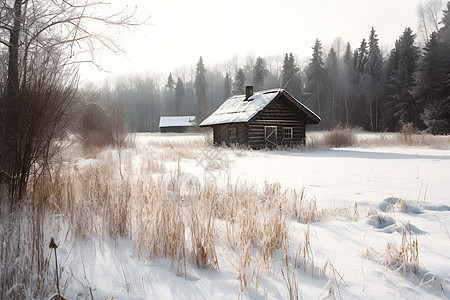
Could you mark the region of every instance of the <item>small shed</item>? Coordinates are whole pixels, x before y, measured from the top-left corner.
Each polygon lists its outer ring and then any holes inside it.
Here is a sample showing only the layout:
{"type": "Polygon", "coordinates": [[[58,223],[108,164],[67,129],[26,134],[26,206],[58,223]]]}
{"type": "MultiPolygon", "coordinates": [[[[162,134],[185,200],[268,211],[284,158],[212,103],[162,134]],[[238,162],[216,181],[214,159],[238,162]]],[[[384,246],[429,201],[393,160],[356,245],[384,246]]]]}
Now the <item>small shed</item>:
{"type": "Polygon", "coordinates": [[[285,146],[293,146],[305,144],[305,125],[310,124],[317,124],[321,122],[320,117],[291,95],[285,89],[274,89],[253,93],[253,87],[247,86],[245,95],[241,95],[233,96],[225,101],[215,112],[208,117],[199,125],[200,127],[209,126],[213,127],[214,139],[214,143],[219,144],[223,143],[230,144],[243,144],[255,149],[266,147],[285,146]]]}
{"type": "Polygon", "coordinates": [[[175,132],[180,133],[185,132],[194,127],[198,125],[197,124],[195,120],[195,116],[161,116],[160,118],[159,129],[160,127],[160,132],[164,133],[165,132],[175,132]]]}

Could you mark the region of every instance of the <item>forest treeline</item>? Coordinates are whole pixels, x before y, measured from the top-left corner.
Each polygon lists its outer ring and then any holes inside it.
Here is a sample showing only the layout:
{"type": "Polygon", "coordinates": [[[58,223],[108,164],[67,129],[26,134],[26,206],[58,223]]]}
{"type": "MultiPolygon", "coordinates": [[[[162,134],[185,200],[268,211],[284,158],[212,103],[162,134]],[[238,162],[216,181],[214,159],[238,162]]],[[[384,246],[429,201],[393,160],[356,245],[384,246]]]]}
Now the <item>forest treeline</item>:
{"type": "Polygon", "coordinates": [[[304,67],[299,64],[294,54],[290,53],[268,57],[255,57],[251,54],[241,63],[235,56],[227,63],[210,67],[200,58],[195,66],[176,70],[164,78],[154,77],[124,76],[117,79],[113,87],[107,84],[97,92],[100,98],[116,98],[125,109],[128,121],[132,130],[141,131],[158,131],[159,116],[176,115],[196,115],[199,121],[204,119],[231,95],[243,94],[246,85],[254,85],[255,91],[273,88],[284,88],[295,97],[304,103],[319,115],[323,121],[320,127],[325,130],[339,125],[357,127],[372,131],[398,131],[406,124],[412,124],[417,130],[426,130],[435,134],[450,134],[450,3],[448,1],[441,20],[436,20],[434,28],[424,31],[423,46],[419,47],[417,35],[408,27],[400,34],[393,49],[388,53],[382,53],[375,27],[371,29],[367,37],[358,45],[345,44],[339,37],[326,53],[319,38],[314,42],[311,56],[304,67]]]}

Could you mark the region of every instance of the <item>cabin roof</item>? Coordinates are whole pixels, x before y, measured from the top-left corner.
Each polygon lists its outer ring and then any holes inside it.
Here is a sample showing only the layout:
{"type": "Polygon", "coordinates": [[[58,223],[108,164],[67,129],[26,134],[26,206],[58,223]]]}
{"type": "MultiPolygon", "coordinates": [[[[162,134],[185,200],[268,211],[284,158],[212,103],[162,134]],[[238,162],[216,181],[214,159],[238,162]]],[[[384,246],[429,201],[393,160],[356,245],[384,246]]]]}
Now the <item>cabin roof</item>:
{"type": "Polygon", "coordinates": [[[159,127],[161,128],[170,127],[189,127],[197,125],[195,121],[195,116],[161,116],[160,119],[159,127]]]}
{"type": "Polygon", "coordinates": [[[246,100],[246,95],[239,95],[233,96],[226,100],[218,109],[202,122],[199,126],[208,126],[231,123],[244,123],[248,122],[266,107],[270,103],[275,99],[282,95],[283,95],[298,108],[306,114],[308,124],[316,124],[321,121],[320,117],[317,115],[303,104],[293,97],[283,89],[273,89],[254,93],[253,95],[246,100]]]}

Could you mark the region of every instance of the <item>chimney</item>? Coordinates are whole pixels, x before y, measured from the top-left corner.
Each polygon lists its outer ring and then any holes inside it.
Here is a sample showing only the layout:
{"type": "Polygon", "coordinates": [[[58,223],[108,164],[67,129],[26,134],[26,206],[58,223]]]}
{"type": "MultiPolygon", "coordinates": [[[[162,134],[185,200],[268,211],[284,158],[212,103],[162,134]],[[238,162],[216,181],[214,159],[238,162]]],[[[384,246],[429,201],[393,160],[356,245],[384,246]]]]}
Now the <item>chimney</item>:
{"type": "Polygon", "coordinates": [[[249,99],[252,95],[253,97],[253,86],[246,86],[246,96],[245,101],[250,101],[249,99]]]}

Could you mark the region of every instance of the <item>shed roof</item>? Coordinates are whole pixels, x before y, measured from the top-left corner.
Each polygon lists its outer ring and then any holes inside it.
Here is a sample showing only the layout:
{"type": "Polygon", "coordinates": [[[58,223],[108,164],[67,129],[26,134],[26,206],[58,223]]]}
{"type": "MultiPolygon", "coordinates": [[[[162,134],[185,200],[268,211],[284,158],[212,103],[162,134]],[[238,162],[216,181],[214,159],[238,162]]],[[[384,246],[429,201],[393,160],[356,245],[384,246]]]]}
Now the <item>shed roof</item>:
{"type": "Polygon", "coordinates": [[[207,126],[231,123],[235,123],[248,122],[266,107],[267,105],[280,96],[283,95],[298,108],[306,114],[308,123],[311,124],[317,124],[321,121],[320,117],[283,89],[273,89],[254,93],[247,101],[245,95],[241,95],[233,96],[228,99],[212,114],[202,122],[199,126],[207,126]]]}
{"type": "Polygon", "coordinates": [[[161,128],[168,127],[189,127],[197,125],[195,121],[195,116],[161,116],[160,119],[159,127],[161,128]]]}

